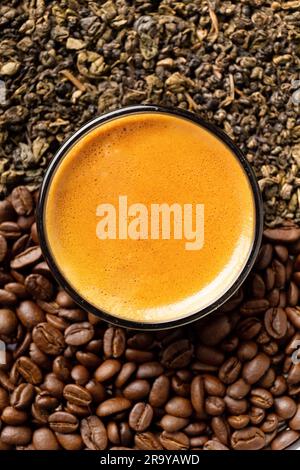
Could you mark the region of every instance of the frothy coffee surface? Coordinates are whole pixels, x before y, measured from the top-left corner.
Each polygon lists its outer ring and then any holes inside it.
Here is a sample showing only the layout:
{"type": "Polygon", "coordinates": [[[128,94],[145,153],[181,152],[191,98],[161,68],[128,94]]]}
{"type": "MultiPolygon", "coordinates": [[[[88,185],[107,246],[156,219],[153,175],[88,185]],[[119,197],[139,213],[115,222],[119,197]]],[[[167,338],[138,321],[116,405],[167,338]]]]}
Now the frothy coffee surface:
{"type": "Polygon", "coordinates": [[[237,158],[223,142],[205,129],[187,120],[169,115],[149,112],[117,118],[98,127],[79,140],[68,152],[54,174],[48,191],[45,214],[46,235],[55,261],[63,275],[81,296],[93,305],[118,317],[141,322],[157,322],[177,319],[206,307],[228,290],[237,278],[248,259],[254,238],[255,222],[255,209],[252,191],[247,177],[237,158]],[[141,203],[148,207],[152,204],[204,204],[204,244],[201,249],[188,251],[185,247],[186,239],[114,239],[100,240],[97,236],[96,229],[99,218],[95,213],[99,204],[108,203],[118,208],[120,194],[127,196],[128,204],[141,203]]]}

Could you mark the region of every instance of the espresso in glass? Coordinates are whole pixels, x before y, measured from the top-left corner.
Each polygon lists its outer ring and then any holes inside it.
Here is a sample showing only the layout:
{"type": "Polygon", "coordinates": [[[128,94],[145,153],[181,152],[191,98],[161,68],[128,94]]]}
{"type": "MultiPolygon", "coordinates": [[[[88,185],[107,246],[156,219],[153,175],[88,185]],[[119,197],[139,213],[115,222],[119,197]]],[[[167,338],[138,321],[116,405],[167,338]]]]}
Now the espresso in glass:
{"type": "Polygon", "coordinates": [[[178,321],[183,323],[216,309],[237,289],[253,263],[257,250],[261,233],[261,216],[258,189],[248,164],[231,142],[220,132],[187,113],[146,106],[124,109],[91,122],[64,145],[49,169],[43,185],[40,206],[40,235],[47,260],[62,284],[83,307],[112,321],[130,326],[173,326],[178,321]]]}

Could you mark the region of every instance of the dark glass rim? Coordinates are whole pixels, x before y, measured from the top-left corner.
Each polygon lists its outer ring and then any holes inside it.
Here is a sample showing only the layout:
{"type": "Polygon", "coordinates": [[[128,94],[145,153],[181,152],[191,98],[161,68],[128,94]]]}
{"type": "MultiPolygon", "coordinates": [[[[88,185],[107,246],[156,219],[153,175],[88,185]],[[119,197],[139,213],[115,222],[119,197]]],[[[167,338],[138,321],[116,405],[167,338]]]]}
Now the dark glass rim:
{"type": "Polygon", "coordinates": [[[41,186],[37,210],[37,226],[40,243],[43,254],[56,280],[81,308],[114,325],[137,330],[162,330],[184,325],[192,322],[205,316],[219,308],[235,293],[245,280],[254,264],[260,247],[263,229],[263,208],[261,195],[254,172],[242,152],[235,144],[221,129],[190,112],[182,110],[153,105],[137,105],[122,108],[91,119],[67,139],[55,154],[48,167],[41,186]],[[56,263],[47,242],[46,230],[44,226],[45,205],[47,198],[47,194],[54,172],[70,148],[87,133],[106,122],[123,116],[140,113],[160,113],[172,115],[189,120],[206,129],[223,141],[231,150],[240,162],[247,176],[252,189],[255,206],[255,232],[252,247],[246,264],[236,280],[228,290],[211,304],[203,309],[174,320],[151,323],[143,322],[138,322],[117,317],[96,307],[83,298],[67,280],[56,263]]]}

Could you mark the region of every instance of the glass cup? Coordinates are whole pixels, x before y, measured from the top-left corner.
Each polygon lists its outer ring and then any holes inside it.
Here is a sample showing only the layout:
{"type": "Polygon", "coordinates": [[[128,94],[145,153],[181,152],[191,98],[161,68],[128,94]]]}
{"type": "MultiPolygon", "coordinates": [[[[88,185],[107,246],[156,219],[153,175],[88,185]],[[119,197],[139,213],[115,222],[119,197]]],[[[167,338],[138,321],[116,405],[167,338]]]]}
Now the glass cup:
{"type": "Polygon", "coordinates": [[[37,214],[37,224],[40,243],[45,258],[54,276],[63,289],[69,294],[80,307],[108,322],[122,327],[144,330],[160,330],[180,326],[194,321],[209,314],[223,305],[238,289],[246,278],[254,264],[260,247],[263,228],[263,215],[261,194],[254,174],[248,162],[242,152],[226,134],[215,126],[192,113],[179,109],[170,109],[154,105],[138,105],[124,108],[96,117],[85,124],[64,142],[53,158],[46,172],[40,191],[37,214]],[[185,119],[197,124],[219,138],[231,151],[239,161],[242,166],[250,184],[252,190],[255,209],[255,231],[251,251],[247,260],[238,277],[228,290],[206,307],[197,311],[192,311],[184,317],[155,323],[141,322],[120,318],[112,312],[101,310],[86,300],[68,281],[62,272],[61,267],[56,263],[47,239],[47,233],[45,221],[45,207],[49,190],[51,186],[52,177],[71,147],[83,137],[96,128],[112,120],[131,115],[137,115],[141,113],[161,113],[185,119]]]}

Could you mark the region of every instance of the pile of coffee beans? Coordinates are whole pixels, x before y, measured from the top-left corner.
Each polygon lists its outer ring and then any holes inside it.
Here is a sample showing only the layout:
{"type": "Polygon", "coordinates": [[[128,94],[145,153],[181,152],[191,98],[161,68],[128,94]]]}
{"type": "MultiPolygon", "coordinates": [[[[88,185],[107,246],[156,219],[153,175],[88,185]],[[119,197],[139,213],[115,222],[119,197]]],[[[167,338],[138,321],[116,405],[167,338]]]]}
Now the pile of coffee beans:
{"type": "Polygon", "coordinates": [[[300,282],[300,228],[290,222],[280,228],[267,229],[256,265],[243,288],[224,306],[214,314],[189,326],[155,333],[131,331],[108,325],[96,317],[81,310],[64,291],[57,286],[44,260],[39,246],[34,213],[37,194],[18,186],[0,205],[0,338],[6,346],[6,364],[0,366],[0,449],[99,450],[109,449],[180,450],[258,450],[266,448],[282,450],[300,439],[300,310],[298,306],[300,282]]]}

